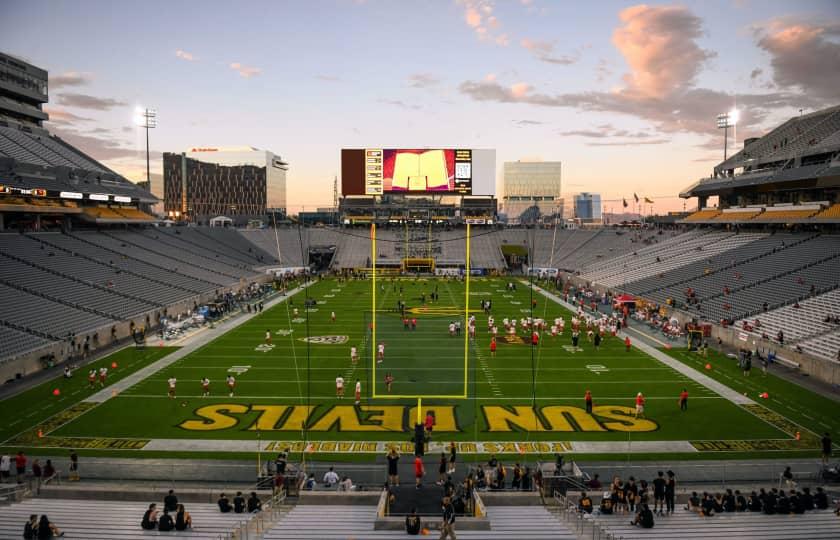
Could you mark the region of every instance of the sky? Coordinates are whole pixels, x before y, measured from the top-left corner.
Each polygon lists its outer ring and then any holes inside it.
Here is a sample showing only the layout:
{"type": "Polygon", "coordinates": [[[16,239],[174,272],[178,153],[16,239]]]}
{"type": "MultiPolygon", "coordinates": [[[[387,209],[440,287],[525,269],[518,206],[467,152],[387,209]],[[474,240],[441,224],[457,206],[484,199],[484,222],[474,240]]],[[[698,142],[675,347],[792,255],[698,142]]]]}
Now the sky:
{"type": "Polygon", "coordinates": [[[151,132],[152,175],[162,174],[161,153],[184,151],[193,146],[251,146],[272,151],[289,163],[287,198],[290,211],[332,205],[333,178],[340,173],[341,147],[426,147],[495,148],[500,195],[502,162],[520,160],[562,161],[564,197],[583,191],[601,193],[607,210],[636,194],[654,199],[656,211],[683,210],[678,191],[710,172],[723,156],[723,134],[715,127],[715,115],[737,107],[741,118],[734,134],[738,148],[745,137],[759,135],[792,116],[840,103],[840,3],[835,0],[791,1],[730,0],[652,4],[534,0],[335,0],[222,2],[213,0],[167,2],[0,0],[0,49],[50,71],[49,129],[134,181],[145,179],[145,138],[133,119],[138,105],[158,110],[158,127],[151,132]]]}

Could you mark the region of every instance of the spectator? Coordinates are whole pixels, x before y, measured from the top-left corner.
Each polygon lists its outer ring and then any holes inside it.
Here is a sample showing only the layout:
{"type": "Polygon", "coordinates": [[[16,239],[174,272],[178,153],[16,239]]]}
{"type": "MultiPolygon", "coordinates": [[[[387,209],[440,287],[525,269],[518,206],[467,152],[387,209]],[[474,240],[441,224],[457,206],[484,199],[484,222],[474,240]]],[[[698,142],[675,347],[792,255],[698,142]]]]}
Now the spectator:
{"type": "Polygon", "coordinates": [[[685,508],[686,510],[700,514],[702,509],[701,508],[701,502],[699,497],[696,491],[691,494],[688,500],[687,504],[685,508]]]}
{"type": "Polygon", "coordinates": [[[392,446],[389,451],[386,457],[388,464],[388,478],[391,485],[399,485],[398,469],[399,455],[395,447],[392,446]]]}
{"type": "Polygon", "coordinates": [[[229,500],[223,492],[218,500],[217,504],[221,513],[228,513],[232,511],[232,507],[229,500]]]}
{"type": "Polygon", "coordinates": [[[666,510],[668,514],[673,514],[675,507],[675,496],[676,486],[675,473],[671,470],[667,470],[667,478],[665,486],[665,500],[666,510]]]}
{"type": "Polygon", "coordinates": [[[814,496],[814,504],[817,509],[824,510],[828,508],[828,500],[827,495],[824,491],[822,487],[817,487],[814,496]]]}
{"type": "Polygon", "coordinates": [[[323,478],[323,482],[325,486],[330,488],[336,485],[339,481],[339,477],[335,471],[334,472],[334,467],[331,466],[328,471],[323,478]]]}
{"type": "Polygon", "coordinates": [[[827,465],[831,457],[832,451],[832,441],[828,432],[825,432],[821,440],[822,448],[822,461],[823,465],[827,465]]]}
{"type": "Polygon", "coordinates": [[[630,522],[631,525],[636,526],[640,526],[643,528],[654,528],[654,516],[648,505],[646,503],[641,505],[636,515],[634,520],[630,522]]]}
{"type": "Polygon", "coordinates": [[[247,502],[247,509],[248,513],[256,513],[262,511],[262,504],[256,493],[257,492],[251,492],[250,496],[247,502]]]}
{"type": "Polygon", "coordinates": [[[24,454],[23,451],[19,451],[15,458],[16,476],[16,480],[18,484],[22,484],[25,475],[26,469],[27,459],[24,454]]]}
{"type": "Polygon", "coordinates": [[[159,518],[158,523],[158,530],[166,532],[174,530],[174,521],[166,508],[164,508],[163,515],[159,518]]]}
{"type": "Polygon", "coordinates": [[[276,496],[281,493],[282,493],[285,488],[285,476],[279,472],[274,475],[273,480],[272,496],[276,496]]]}
{"type": "Polygon", "coordinates": [[[338,486],[338,491],[350,491],[354,489],[354,486],[349,476],[344,476],[338,486]]]}
{"type": "Polygon", "coordinates": [[[0,482],[5,483],[10,476],[11,460],[10,456],[4,453],[0,458],[0,482]]]}
{"type": "Polygon", "coordinates": [[[405,525],[406,533],[410,535],[419,535],[421,530],[422,525],[420,518],[417,514],[417,510],[415,506],[411,510],[410,514],[406,516],[405,525]]]}
{"type": "Polygon", "coordinates": [[[701,504],[701,514],[706,517],[712,517],[715,513],[715,509],[714,500],[710,494],[703,492],[703,498],[701,504]]]}
{"type": "Polygon", "coordinates": [[[599,479],[599,474],[595,474],[589,481],[588,483],[588,487],[595,490],[601,489],[602,485],[599,479]]]}
{"type": "Polygon", "coordinates": [[[436,483],[438,485],[443,485],[446,477],[446,473],[448,465],[448,462],[445,453],[441,452],[439,464],[439,477],[436,483]]]}
{"type": "Polygon", "coordinates": [[[304,489],[309,490],[311,490],[315,488],[316,482],[315,478],[314,473],[310,473],[305,483],[304,489]]]}
{"type": "Polygon", "coordinates": [[[787,466],[782,474],[787,487],[791,487],[796,488],[796,482],[794,481],[794,477],[790,466],[787,466]]]}
{"type": "Polygon", "coordinates": [[[234,513],[243,513],[245,510],[246,503],[245,499],[242,495],[242,491],[238,491],[235,496],[233,500],[234,513]]]}
{"type": "Polygon", "coordinates": [[[586,493],[582,491],[578,506],[580,511],[587,514],[591,514],[593,510],[593,504],[591,499],[586,493]]]}
{"type": "Polygon", "coordinates": [[[526,466],[522,477],[521,486],[522,491],[530,491],[532,488],[531,471],[529,466],[526,466]]]}
{"type": "Polygon", "coordinates": [[[444,497],[442,505],[442,519],[440,540],[446,540],[451,537],[452,540],[456,540],[454,528],[455,518],[455,511],[453,506],[449,497],[444,497]]]}
{"type": "Polygon", "coordinates": [[[192,528],[192,522],[191,515],[185,511],[184,505],[179,503],[177,506],[177,509],[175,521],[175,529],[179,531],[183,531],[192,528]]]}
{"type": "Polygon", "coordinates": [[[654,492],[654,512],[658,512],[660,516],[664,515],[666,488],[666,482],[664,478],[664,474],[662,471],[658,471],[657,478],[653,480],[654,492]]]}
{"type": "Polygon", "coordinates": [[[423,462],[421,456],[415,456],[415,464],[414,462],[415,475],[416,489],[421,489],[422,485],[422,480],[425,474],[425,470],[423,462]]]}
{"type": "Polygon", "coordinates": [[[511,487],[512,489],[519,490],[521,487],[522,470],[520,464],[516,463],[513,470],[513,475],[511,487]]]}
{"type": "Polygon", "coordinates": [[[747,502],[745,498],[739,490],[735,490],[735,512],[744,512],[747,508],[747,502]]]}
{"type": "Polygon", "coordinates": [[[69,479],[71,481],[80,481],[79,472],[79,467],[78,456],[75,450],[71,450],[70,458],[69,479]]]}
{"type": "Polygon", "coordinates": [[[24,527],[23,536],[24,540],[34,540],[36,535],[38,524],[38,518],[37,514],[31,514],[28,521],[24,527]]]}
{"type": "Polygon", "coordinates": [[[758,495],[755,491],[752,491],[748,499],[748,509],[752,512],[762,512],[762,504],[760,499],[758,495]]]}
{"type": "Polygon", "coordinates": [[[141,523],[141,527],[145,530],[155,530],[157,527],[157,520],[158,522],[156,504],[152,503],[144,514],[141,523]]]}
{"type": "Polygon", "coordinates": [[[52,464],[50,459],[47,459],[43,472],[43,483],[46,484],[53,480],[56,477],[57,473],[53,465],[52,464]]]}
{"type": "Polygon", "coordinates": [[[802,503],[803,509],[806,511],[810,511],[814,510],[814,499],[811,493],[809,487],[804,487],[800,498],[802,503]]]}
{"type": "Polygon", "coordinates": [[[34,459],[32,465],[32,474],[35,484],[36,495],[40,494],[40,490],[42,479],[42,469],[40,464],[39,459],[34,459]]]}
{"type": "Polygon", "coordinates": [[[735,510],[736,502],[735,497],[731,489],[727,489],[724,497],[723,498],[723,508],[725,512],[734,512],[735,510]]]}
{"type": "Polygon", "coordinates": [[[173,512],[177,510],[178,502],[178,498],[174,494],[174,490],[170,489],[167,496],[164,497],[164,509],[173,512]]]}
{"type": "Polygon", "coordinates": [[[64,533],[59,530],[53,523],[51,523],[46,515],[41,515],[37,530],[37,540],[49,540],[55,537],[63,537],[64,533]]]}

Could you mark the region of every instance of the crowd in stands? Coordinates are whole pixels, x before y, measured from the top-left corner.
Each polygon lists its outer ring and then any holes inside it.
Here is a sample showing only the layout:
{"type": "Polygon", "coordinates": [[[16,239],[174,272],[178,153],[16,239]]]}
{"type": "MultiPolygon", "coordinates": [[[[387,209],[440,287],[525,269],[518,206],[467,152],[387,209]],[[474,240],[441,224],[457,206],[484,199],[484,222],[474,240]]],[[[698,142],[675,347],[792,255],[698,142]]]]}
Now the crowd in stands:
{"type": "Polygon", "coordinates": [[[712,493],[704,492],[700,495],[696,492],[692,492],[685,509],[702,516],[709,517],[716,514],[732,512],[754,512],[768,514],[802,514],[808,511],[829,509],[829,503],[828,496],[822,487],[818,487],[812,495],[810,487],[804,487],[801,491],[794,488],[786,492],[782,489],[773,488],[768,491],[762,488],[757,492],[753,490],[747,497],[738,490],[727,489],[724,493],[712,493]]]}

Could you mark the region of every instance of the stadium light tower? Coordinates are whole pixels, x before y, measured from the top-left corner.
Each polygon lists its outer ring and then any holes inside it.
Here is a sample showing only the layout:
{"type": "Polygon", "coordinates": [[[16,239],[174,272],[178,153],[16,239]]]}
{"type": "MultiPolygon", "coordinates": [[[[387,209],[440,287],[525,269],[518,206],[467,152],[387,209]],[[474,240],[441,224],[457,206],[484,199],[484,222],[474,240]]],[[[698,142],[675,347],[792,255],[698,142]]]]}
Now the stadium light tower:
{"type": "Polygon", "coordinates": [[[739,111],[736,109],[732,109],[731,111],[717,115],[717,127],[724,130],[724,162],[727,158],[728,148],[728,128],[736,126],[739,118],[739,111]]]}
{"type": "Polygon", "coordinates": [[[147,186],[150,192],[151,191],[150,168],[149,132],[150,129],[156,128],[157,124],[157,113],[155,109],[144,108],[138,110],[139,117],[138,122],[139,126],[145,129],[146,135],[146,154],[147,176],[147,186]]]}

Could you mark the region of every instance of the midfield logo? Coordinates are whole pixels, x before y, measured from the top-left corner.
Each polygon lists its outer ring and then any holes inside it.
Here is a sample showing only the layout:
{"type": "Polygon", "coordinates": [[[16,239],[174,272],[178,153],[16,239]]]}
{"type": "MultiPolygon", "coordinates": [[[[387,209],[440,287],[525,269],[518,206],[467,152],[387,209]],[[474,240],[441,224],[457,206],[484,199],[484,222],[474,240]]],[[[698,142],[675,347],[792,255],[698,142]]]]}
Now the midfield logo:
{"type": "Polygon", "coordinates": [[[323,336],[312,336],[303,338],[299,338],[300,341],[307,342],[315,344],[332,345],[342,344],[347,342],[349,338],[345,335],[327,335],[323,336]]]}
{"type": "Polygon", "coordinates": [[[274,349],[275,345],[273,344],[267,344],[263,343],[256,347],[255,351],[264,353],[269,352],[274,349]]]}
{"type": "Polygon", "coordinates": [[[251,365],[246,365],[248,366],[233,366],[227,370],[230,373],[234,373],[238,375],[240,375],[246,372],[250,369],[251,365]]]}
{"type": "Polygon", "coordinates": [[[285,336],[289,336],[292,332],[293,334],[293,329],[280,329],[275,332],[275,335],[285,336]]]}

